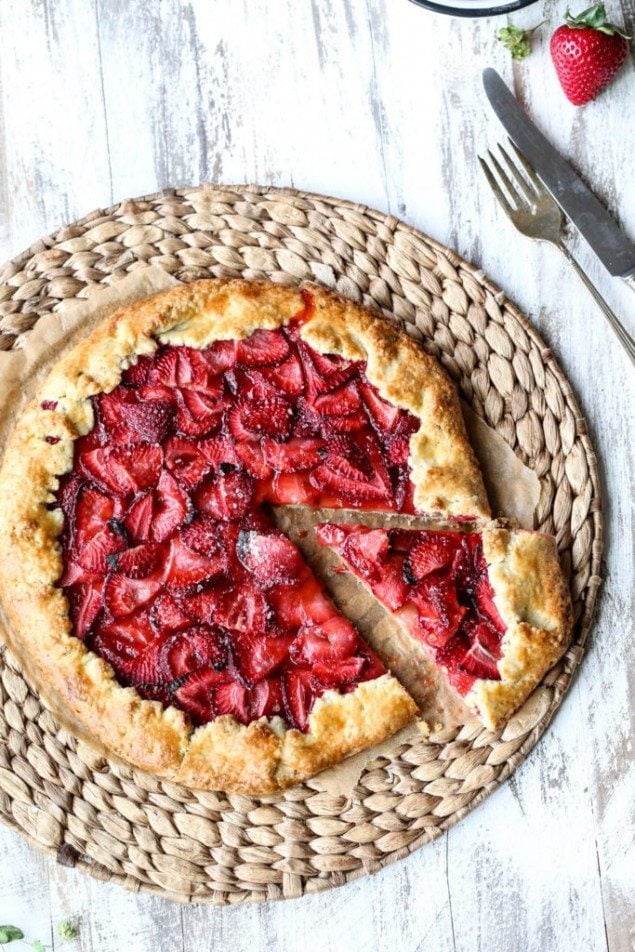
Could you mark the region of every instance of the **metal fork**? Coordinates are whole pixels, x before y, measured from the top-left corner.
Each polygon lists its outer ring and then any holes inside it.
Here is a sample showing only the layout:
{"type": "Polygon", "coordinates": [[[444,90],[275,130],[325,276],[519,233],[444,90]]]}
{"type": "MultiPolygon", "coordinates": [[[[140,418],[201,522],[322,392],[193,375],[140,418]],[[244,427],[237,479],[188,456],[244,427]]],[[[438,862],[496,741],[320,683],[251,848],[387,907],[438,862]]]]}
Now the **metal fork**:
{"type": "Polygon", "coordinates": [[[527,160],[512,142],[507,140],[517,159],[517,165],[503,146],[498,144],[506,169],[492,152],[488,150],[489,164],[482,156],[478,157],[485,176],[496,198],[518,231],[530,238],[548,242],[556,246],[576,272],[592,296],[635,365],[635,341],[591,282],[562,240],[563,217],[560,208],[548,192],[527,160]]]}

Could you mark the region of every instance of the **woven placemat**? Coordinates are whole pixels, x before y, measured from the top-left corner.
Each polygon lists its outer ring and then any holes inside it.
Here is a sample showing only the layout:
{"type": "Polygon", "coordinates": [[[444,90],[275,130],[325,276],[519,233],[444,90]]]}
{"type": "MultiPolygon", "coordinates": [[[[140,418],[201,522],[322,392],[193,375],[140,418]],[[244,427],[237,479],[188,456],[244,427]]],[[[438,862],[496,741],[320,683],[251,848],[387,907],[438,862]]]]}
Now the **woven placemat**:
{"type": "Polygon", "coordinates": [[[521,712],[497,735],[471,723],[401,746],[392,757],[378,757],[365,768],[350,799],[315,791],[310,781],[277,797],[260,798],[195,792],[100,758],[61,727],[6,649],[0,657],[0,818],[36,845],[106,881],[184,901],[223,903],[298,897],[371,873],[439,836],[501,784],[537,742],[558,707],[581,658],[599,583],[602,529],[596,461],[579,408],[565,377],[533,328],[480,271],[398,219],[346,201],[296,191],[257,187],[202,187],[161,192],[95,212],[33,245],[0,271],[0,349],[18,348],[36,321],[65,299],[86,296],[89,285],[109,285],[150,262],[185,281],[218,276],[267,277],[290,285],[311,279],[394,316],[440,360],[472,407],[538,475],[541,487],[537,526],[556,535],[565,571],[570,575],[576,625],[573,646],[521,712]]]}

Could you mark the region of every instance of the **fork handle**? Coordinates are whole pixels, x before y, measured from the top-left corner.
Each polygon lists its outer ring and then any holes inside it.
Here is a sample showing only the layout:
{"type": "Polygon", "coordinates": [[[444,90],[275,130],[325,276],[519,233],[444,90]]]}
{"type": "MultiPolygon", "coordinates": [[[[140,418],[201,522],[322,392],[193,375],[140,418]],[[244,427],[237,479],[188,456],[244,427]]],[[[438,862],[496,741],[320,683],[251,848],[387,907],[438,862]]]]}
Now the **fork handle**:
{"type": "Polygon", "coordinates": [[[564,243],[558,242],[557,246],[563,255],[576,272],[583,283],[593,298],[629,356],[635,366],[635,341],[622,324],[619,319],[600,294],[564,243]]]}

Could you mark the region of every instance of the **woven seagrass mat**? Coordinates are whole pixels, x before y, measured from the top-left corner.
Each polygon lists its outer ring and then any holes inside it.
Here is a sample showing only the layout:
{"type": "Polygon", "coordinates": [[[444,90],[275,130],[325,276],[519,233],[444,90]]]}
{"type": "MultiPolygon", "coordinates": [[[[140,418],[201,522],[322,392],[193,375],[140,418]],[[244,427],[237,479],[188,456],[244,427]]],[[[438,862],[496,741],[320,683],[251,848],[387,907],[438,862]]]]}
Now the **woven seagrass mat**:
{"type": "Polygon", "coordinates": [[[101,758],[63,729],[38,697],[8,649],[0,657],[0,818],[36,845],[102,880],[188,902],[230,903],[295,897],[335,886],[377,870],[439,836],[501,784],[536,744],[563,698],[582,655],[598,587],[602,529],[596,461],[581,414],[566,378],[533,328],[480,271],[398,219],[346,201],[290,190],[245,186],[203,187],[162,192],[95,212],[33,245],[0,271],[0,350],[19,346],[40,316],[55,310],[63,299],[86,296],[89,285],[109,285],[150,262],[185,282],[215,276],[267,277],[289,285],[313,279],[396,318],[440,360],[476,413],[495,429],[541,480],[536,526],[556,535],[564,569],[570,576],[576,625],[573,646],[526,705],[498,735],[470,723],[401,745],[391,757],[378,757],[365,767],[350,799],[315,791],[309,782],[276,797],[259,798],[195,792],[101,758]]]}

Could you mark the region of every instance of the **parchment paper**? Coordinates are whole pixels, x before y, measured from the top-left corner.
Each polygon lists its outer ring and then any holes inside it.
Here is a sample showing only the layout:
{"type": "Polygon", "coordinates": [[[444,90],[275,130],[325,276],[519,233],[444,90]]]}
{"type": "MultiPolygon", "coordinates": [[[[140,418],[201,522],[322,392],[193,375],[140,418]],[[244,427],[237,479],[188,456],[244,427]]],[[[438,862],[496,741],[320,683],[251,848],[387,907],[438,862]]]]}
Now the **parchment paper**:
{"type": "MultiPolygon", "coordinates": [[[[458,701],[416,643],[407,637],[349,572],[343,572],[334,553],[317,545],[313,528],[327,514],[281,506],[275,514],[276,522],[301,548],[308,562],[319,572],[336,604],[340,607],[391,668],[420,706],[421,718],[381,744],[352,758],[310,780],[311,787],[336,795],[349,796],[367,763],[382,755],[389,756],[407,741],[424,740],[430,730],[440,730],[465,721],[471,716],[463,704],[458,701]]],[[[142,267],[108,288],[89,288],[87,298],[62,302],[56,312],[39,319],[19,350],[0,352],[0,457],[16,419],[52,366],[98,323],[123,306],[180,284],[162,268],[142,267]]],[[[540,495],[537,476],[522,464],[504,440],[464,404],[463,409],[470,437],[482,468],[495,515],[510,518],[524,528],[533,528],[534,512],[540,495]]],[[[61,700],[43,691],[45,699],[65,727],[94,749],[96,758],[116,759],[84,734],[81,727],[64,709],[61,700]]],[[[41,689],[33,668],[12,637],[5,620],[0,618],[0,635],[17,655],[31,681],[41,689]]],[[[355,520],[369,524],[387,524],[385,516],[355,514],[355,520]]],[[[347,513],[328,513],[330,521],[347,521],[347,513]]],[[[395,525],[407,521],[401,516],[387,520],[395,525]]]]}

